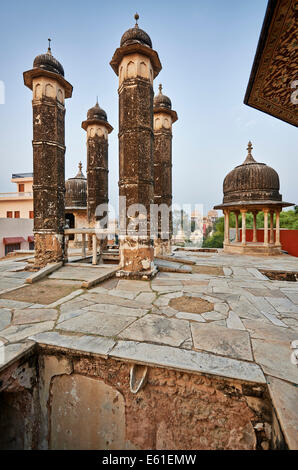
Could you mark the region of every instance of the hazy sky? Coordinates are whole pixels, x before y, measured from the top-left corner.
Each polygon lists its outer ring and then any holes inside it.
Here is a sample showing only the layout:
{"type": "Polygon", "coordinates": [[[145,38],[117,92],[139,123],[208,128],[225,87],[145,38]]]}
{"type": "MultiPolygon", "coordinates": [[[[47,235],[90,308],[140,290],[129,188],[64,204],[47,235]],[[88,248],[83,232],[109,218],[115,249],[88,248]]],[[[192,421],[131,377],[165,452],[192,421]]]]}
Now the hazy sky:
{"type": "Polygon", "coordinates": [[[253,141],[253,155],[259,161],[267,163],[278,171],[284,200],[297,203],[298,150],[297,128],[244,105],[243,101],[268,0],[208,0],[136,1],[132,0],[88,1],[66,0],[36,1],[6,1],[1,8],[0,53],[0,80],[4,81],[6,89],[6,102],[0,106],[0,153],[1,159],[0,192],[13,191],[15,186],[10,183],[11,173],[32,171],[32,126],[31,91],[23,85],[22,72],[31,68],[35,56],[46,51],[48,37],[52,37],[52,53],[64,65],[65,77],[74,87],[73,97],[66,101],[66,177],[75,176],[79,160],[86,169],[86,135],[80,124],[86,117],[87,110],[94,105],[98,94],[100,104],[107,113],[114,130],[109,139],[109,184],[110,202],[117,205],[118,185],[118,81],[109,63],[123,33],[134,24],[133,16],[136,11],[140,14],[139,26],[150,35],[154,49],[158,52],[163,68],[154,83],[155,93],[161,81],[165,93],[170,97],[180,119],[173,125],[173,191],[175,202],[204,204],[205,211],[222,201],[222,184],[224,175],[245,159],[248,139],[253,141]]]}

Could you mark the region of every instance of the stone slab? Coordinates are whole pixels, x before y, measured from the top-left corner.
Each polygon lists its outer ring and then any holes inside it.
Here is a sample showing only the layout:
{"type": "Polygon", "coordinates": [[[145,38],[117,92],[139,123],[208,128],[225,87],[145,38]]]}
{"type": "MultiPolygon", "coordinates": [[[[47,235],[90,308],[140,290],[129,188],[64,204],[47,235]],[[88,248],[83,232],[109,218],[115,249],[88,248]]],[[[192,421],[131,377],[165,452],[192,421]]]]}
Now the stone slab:
{"type": "Polygon", "coordinates": [[[54,321],[45,321],[45,322],[27,325],[19,325],[11,326],[7,328],[1,332],[1,336],[2,336],[10,342],[18,342],[23,340],[30,336],[40,332],[52,330],[54,326],[54,321]]]}
{"type": "Polygon", "coordinates": [[[245,327],[242,322],[238,315],[234,312],[232,311],[231,310],[227,319],[227,326],[228,328],[242,330],[246,330],[245,327]]]}
{"type": "Polygon", "coordinates": [[[146,314],[149,310],[148,308],[146,309],[137,308],[125,307],[113,304],[109,304],[99,303],[100,304],[95,304],[84,308],[83,310],[93,311],[105,313],[109,315],[110,314],[114,314],[127,316],[140,317],[146,314]]]}
{"type": "Polygon", "coordinates": [[[250,336],[255,339],[261,339],[283,343],[287,344],[296,339],[297,339],[297,333],[293,330],[289,328],[282,328],[269,323],[269,321],[265,322],[261,321],[248,320],[244,319],[243,322],[246,328],[250,332],[250,336]]]}
{"type": "Polygon", "coordinates": [[[293,383],[298,384],[298,367],[291,362],[291,357],[292,351],[290,347],[290,343],[288,344],[273,342],[266,340],[252,339],[252,346],[255,360],[262,368],[264,373],[293,383]]]}
{"type": "Polygon", "coordinates": [[[270,303],[278,312],[283,313],[294,313],[298,314],[298,305],[297,305],[293,303],[288,299],[280,298],[274,298],[266,297],[266,298],[270,303]]]}
{"type": "Polygon", "coordinates": [[[130,280],[120,279],[117,285],[116,289],[124,291],[135,292],[152,292],[149,281],[130,280]]]}
{"type": "Polygon", "coordinates": [[[266,381],[263,373],[260,367],[255,364],[219,356],[205,352],[191,351],[168,346],[155,345],[131,341],[119,341],[111,351],[108,356],[139,363],[172,368],[197,373],[203,373],[251,382],[264,384],[266,381]]]}
{"type": "Polygon", "coordinates": [[[179,312],[175,315],[176,317],[177,318],[191,321],[195,321],[201,323],[207,322],[206,321],[201,314],[197,314],[185,312],[179,312]]]}
{"type": "Polygon", "coordinates": [[[3,347],[3,351],[1,351],[0,371],[4,369],[24,355],[34,350],[35,346],[35,342],[27,340],[26,342],[22,343],[20,343],[8,344],[3,347]]]}
{"type": "Polygon", "coordinates": [[[66,302],[70,301],[84,292],[84,290],[80,289],[74,291],[68,295],[46,306],[49,308],[55,308],[66,302]]]}
{"type": "Polygon", "coordinates": [[[45,321],[52,320],[56,320],[58,316],[57,310],[53,309],[43,308],[45,309],[34,309],[29,308],[25,309],[18,309],[14,310],[13,319],[13,324],[16,325],[39,323],[45,321]]]}
{"type": "Polygon", "coordinates": [[[272,377],[267,377],[269,391],[273,405],[277,414],[279,422],[289,449],[292,450],[298,450],[298,435],[297,430],[298,424],[298,387],[279,379],[272,377]]]}
{"type": "Polygon", "coordinates": [[[27,277],[26,282],[31,284],[40,280],[44,278],[50,274],[61,268],[63,263],[61,262],[57,262],[59,263],[51,263],[46,266],[35,273],[30,275],[27,277]]]}
{"type": "Polygon", "coordinates": [[[6,308],[0,308],[0,331],[7,327],[10,324],[12,315],[10,310],[6,308]]]}
{"type": "Polygon", "coordinates": [[[287,328],[287,325],[276,317],[276,316],[271,314],[267,312],[261,311],[262,314],[273,324],[277,326],[278,326],[282,327],[287,328]]]}
{"type": "Polygon", "coordinates": [[[136,320],[136,317],[131,316],[127,316],[109,313],[110,314],[99,312],[87,312],[77,317],[64,321],[58,325],[57,329],[65,331],[70,331],[78,333],[87,333],[96,335],[113,337],[117,335],[126,327],[136,320]]]}
{"type": "Polygon", "coordinates": [[[87,353],[89,356],[94,354],[102,356],[107,357],[109,350],[115,345],[115,341],[113,339],[86,335],[82,336],[66,335],[61,334],[57,332],[48,332],[44,333],[40,333],[29,338],[35,341],[41,345],[48,345],[66,349],[74,351],[87,353]]]}
{"type": "Polygon", "coordinates": [[[184,341],[190,337],[189,323],[187,321],[170,318],[154,314],[149,314],[138,320],[132,325],[127,328],[121,333],[120,338],[131,339],[138,341],[146,341],[171,345],[172,346],[180,346],[184,341]]]}
{"type": "Polygon", "coordinates": [[[192,323],[191,326],[192,334],[195,348],[198,349],[233,358],[251,361],[253,360],[250,343],[250,340],[248,332],[244,331],[230,329],[216,325],[208,324],[198,324],[192,323]]]}

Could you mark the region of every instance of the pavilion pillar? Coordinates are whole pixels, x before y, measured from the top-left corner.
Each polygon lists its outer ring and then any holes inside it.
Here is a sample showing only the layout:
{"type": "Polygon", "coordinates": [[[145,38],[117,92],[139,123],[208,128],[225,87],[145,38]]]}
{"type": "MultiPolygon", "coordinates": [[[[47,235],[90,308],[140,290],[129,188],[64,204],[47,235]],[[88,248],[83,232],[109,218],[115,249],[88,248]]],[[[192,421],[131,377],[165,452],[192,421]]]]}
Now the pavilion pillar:
{"type": "Polygon", "coordinates": [[[229,210],[225,210],[224,213],[224,243],[227,244],[229,243],[229,210]]]}
{"type": "Polygon", "coordinates": [[[256,221],[257,215],[257,211],[253,211],[253,239],[253,243],[256,243],[257,241],[257,225],[256,221]]]}
{"type": "Polygon", "coordinates": [[[276,234],[275,245],[280,246],[280,211],[278,210],[276,210],[276,234]]]}
{"type": "Polygon", "coordinates": [[[236,223],[236,235],[235,242],[239,242],[239,218],[238,220],[239,214],[240,212],[238,211],[233,212],[235,213],[236,223]]]}
{"type": "Polygon", "coordinates": [[[241,211],[242,219],[242,245],[246,245],[246,211],[247,213],[246,209],[242,209],[241,211]]]}
{"type": "Polygon", "coordinates": [[[268,211],[269,213],[268,209],[263,209],[264,215],[264,244],[267,245],[268,245],[268,211]]]}
{"type": "Polygon", "coordinates": [[[270,211],[270,244],[274,244],[274,212],[270,211]]]}

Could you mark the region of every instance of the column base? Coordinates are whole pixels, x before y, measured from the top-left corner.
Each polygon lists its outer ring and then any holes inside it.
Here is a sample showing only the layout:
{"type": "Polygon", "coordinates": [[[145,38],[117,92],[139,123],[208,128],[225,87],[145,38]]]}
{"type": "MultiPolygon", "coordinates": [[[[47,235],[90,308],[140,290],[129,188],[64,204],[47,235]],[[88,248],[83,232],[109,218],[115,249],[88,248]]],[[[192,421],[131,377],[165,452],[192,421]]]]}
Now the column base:
{"type": "Polygon", "coordinates": [[[41,268],[45,266],[50,263],[54,263],[64,261],[64,235],[55,233],[43,232],[34,232],[35,256],[34,267],[41,268]]]}
{"type": "Polygon", "coordinates": [[[149,280],[153,279],[156,275],[158,271],[156,267],[154,266],[151,270],[145,271],[130,271],[120,270],[116,272],[116,277],[132,280],[149,280]]]}

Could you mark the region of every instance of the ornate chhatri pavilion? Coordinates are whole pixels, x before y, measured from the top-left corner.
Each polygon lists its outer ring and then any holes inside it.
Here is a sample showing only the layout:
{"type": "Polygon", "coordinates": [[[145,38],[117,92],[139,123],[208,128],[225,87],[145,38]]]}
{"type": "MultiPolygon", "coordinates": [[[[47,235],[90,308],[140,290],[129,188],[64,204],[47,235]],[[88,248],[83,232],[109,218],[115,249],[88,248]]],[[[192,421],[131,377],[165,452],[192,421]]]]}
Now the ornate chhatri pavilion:
{"type": "Polygon", "coordinates": [[[256,254],[267,255],[275,255],[281,253],[280,235],[280,213],[283,207],[287,207],[294,204],[282,201],[282,196],[279,192],[280,186],[279,177],[276,171],[272,168],[263,163],[258,163],[253,157],[251,152],[253,147],[250,141],[247,148],[248,152],[247,156],[244,162],[233,170],[225,177],[223,185],[224,198],[222,204],[214,207],[214,209],[221,209],[224,213],[224,251],[230,253],[256,254]],[[264,242],[257,242],[257,234],[256,219],[258,212],[264,212],[264,242]],[[246,215],[250,211],[253,215],[253,238],[252,242],[247,242],[246,233],[246,215]],[[232,211],[236,217],[236,236],[235,241],[230,242],[230,214],[232,211]],[[240,241],[238,220],[240,213],[242,218],[242,236],[240,241]],[[274,213],[276,216],[276,221],[275,238],[274,236],[274,213]]]}

